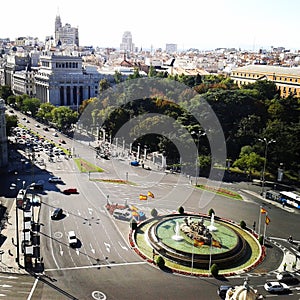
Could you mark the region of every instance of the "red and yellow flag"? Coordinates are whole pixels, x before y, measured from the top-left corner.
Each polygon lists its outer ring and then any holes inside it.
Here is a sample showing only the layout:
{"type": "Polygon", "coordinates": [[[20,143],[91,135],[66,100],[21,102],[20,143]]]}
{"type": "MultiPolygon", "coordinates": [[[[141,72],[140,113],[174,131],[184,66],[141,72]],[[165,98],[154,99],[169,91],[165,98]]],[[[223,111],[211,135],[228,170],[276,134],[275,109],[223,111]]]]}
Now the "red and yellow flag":
{"type": "Polygon", "coordinates": [[[260,211],[262,213],[260,214],[264,214],[268,212],[263,208],[262,207],[260,211]]]}
{"type": "Polygon", "coordinates": [[[270,222],[271,221],[269,217],[267,216],[266,215],[265,222],[267,226],[270,222]]]}
{"type": "Polygon", "coordinates": [[[139,199],[142,200],[147,200],[147,195],[140,194],[139,199]]]}
{"type": "Polygon", "coordinates": [[[194,239],[194,245],[195,247],[202,246],[204,245],[204,241],[201,241],[194,239]]]}
{"type": "Polygon", "coordinates": [[[154,198],[154,194],[150,191],[148,191],[147,195],[152,198],[154,198]]]}

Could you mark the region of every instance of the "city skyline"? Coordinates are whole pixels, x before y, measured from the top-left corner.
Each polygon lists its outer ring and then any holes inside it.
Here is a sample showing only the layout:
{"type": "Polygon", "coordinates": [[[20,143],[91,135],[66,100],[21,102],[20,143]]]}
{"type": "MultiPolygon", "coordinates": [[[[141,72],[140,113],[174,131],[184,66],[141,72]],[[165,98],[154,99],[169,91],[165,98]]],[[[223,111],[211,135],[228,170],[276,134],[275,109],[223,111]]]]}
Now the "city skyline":
{"type": "Polygon", "coordinates": [[[0,6],[3,12],[0,22],[1,29],[0,38],[8,37],[12,40],[21,36],[32,36],[44,41],[46,36],[54,35],[54,25],[56,14],[60,15],[63,26],[67,23],[79,28],[79,44],[88,46],[111,47],[119,48],[124,31],[130,31],[132,35],[132,40],[137,48],[150,49],[165,48],[167,43],[177,44],[180,51],[195,47],[201,50],[232,47],[244,50],[258,50],[259,48],[284,47],[288,49],[300,49],[300,36],[295,34],[296,28],[298,28],[297,13],[300,8],[300,2],[296,0],[268,0],[262,1],[254,0],[250,2],[234,0],[227,0],[203,1],[189,0],[180,5],[170,1],[162,1],[154,0],[150,3],[133,0],[123,2],[115,0],[114,3],[91,1],[86,5],[76,5],[73,1],[67,0],[63,1],[55,0],[49,3],[46,9],[36,0],[21,1],[17,0],[13,5],[6,1],[0,6]]]}

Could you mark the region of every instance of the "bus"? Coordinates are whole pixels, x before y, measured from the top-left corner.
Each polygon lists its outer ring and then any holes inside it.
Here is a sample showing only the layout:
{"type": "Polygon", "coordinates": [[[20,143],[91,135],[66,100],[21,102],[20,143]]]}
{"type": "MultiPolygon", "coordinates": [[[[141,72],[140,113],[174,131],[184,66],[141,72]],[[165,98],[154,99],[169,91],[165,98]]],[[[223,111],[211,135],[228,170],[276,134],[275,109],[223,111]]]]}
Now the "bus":
{"type": "Polygon", "coordinates": [[[293,207],[300,209],[300,194],[299,194],[295,192],[286,191],[282,191],[281,193],[280,191],[280,201],[282,204],[286,204],[293,207]]]}

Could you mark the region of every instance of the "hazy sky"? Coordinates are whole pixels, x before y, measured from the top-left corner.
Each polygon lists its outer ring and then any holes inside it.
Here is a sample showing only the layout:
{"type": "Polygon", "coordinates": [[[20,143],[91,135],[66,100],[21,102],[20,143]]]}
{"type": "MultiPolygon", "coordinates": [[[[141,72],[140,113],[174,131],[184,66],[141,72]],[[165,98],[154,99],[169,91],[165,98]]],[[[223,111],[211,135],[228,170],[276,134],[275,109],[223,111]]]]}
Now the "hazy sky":
{"type": "Polygon", "coordinates": [[[300,0],[208,0],[187,0],[183,1],[157,0],[146,1],[142,0],[91,0],[87,1],[61,0],[42,1],[38,0],[16,0],[14,1],[1,1],[0,34],[1,39],[7,37],[14,39],[20,36],[32,36],[44,40],[47,35],[54,35],[54,28],[55,16],[59,13],[63,25],[68,22],[73,28],[78,26],[80,45],[90,45],[104,47],[119,47],[124,31],[131,31],[134,44],[140,48],[165,48],[165,43],[176,43],[180,49],[196,48],[201,49],[213,49],[219,47],[232,47],[253,50],[262,47],[267,48],[281,46],[292,49],[300,49],[299,19],[300,5],[300,0]]]}

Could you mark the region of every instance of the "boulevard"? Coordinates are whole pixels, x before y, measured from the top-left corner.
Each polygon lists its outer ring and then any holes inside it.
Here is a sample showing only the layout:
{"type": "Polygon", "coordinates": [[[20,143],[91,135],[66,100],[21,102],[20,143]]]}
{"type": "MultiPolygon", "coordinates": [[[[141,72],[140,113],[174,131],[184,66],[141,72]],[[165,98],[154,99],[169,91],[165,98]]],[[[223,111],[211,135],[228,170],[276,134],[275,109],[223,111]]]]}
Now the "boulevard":
{"type": "MultiPolygon", "coordinates": [[[[58,137],[53,137],[51,132],[44,132],[42,128],[34,128],[33,122],[23,125],[30,126],[43,135],[55,141],[63,138],[67,143],[62,147],[74,149],[74,155],[101,167],[104,173],[80,173],[72,158],[66,159],[62,158],[52,162],[46,162],[46,168],[34,173],[21,173],[8,178],[9,184],[18,177],[18,182],[44,180],[44,192],[40,193],[42,200],[39,216],[41,242],[40,245],[45,269],[42,274],[17,275],[9,279],[11,286],[17,285],[19,276],[27,279],[21,281],[27,282],[26,288],[22,293],[10,299],[180,299],[219,299],[216,292],[219,285],[242,285],[246,278],[250,279],[249,283],[263,295],[270,297],[263,287],[266,280],[276,279],[276,270],[280,267],[284,254],[272,241],[291,251],[296,255],[300,253],[286,240],[292,234],[294,241],[300,241],[300,233],[296,229],[300,214],[296,211],[290,211],[266,201],[259,195],[261,187],[248,182],[223,182],[221,186],[227,189],[236,191],[244,197],[242,201],[216,195],[208,201],[205,197],[206,193],[192,185],[188,177],[182,174],[170,174],[156,169],[148,170],[138,167],[130,166],[130,158],[116,157],[108,160],[96,158],[95,149],[84,142],[72,140],[58,133],[58,137]],[[129,222],[115,220],[105,208],[106,203],[134,205],[144,212],[148,218],[153,207],[161,214],[176,213],[180,205],[187,211],[207,214],[210,208],[214,209],[216,216],[232,220],[238,224],[243,219],[250,228],[254,222],[259,226],[260,206],[266,209],[271,220],[266,233],[268,238],[267,259],[249,274],[242,273],[238,275],[220,280],[210,277],[179,276],[161,270],[144,260],[133,251],[128,243],[129,222]],[[69,247],[67,233],[74,229],[79,242],[76,248],[69,247]],[[63,209],[63,217],[58,220],[51,220],[52,211],[58,207],[63,209]],[[99,181],[96,179],[127,179],[132,184],[121,184],[99,181]],[[145,201],[139,201],[139,193],[146,194],[149,190],[156,196],[145,201]],[[73,187],[79,190],[77,194],[65,195],[62,190],[73,187]],[[60,176],[63,183],[49,183],[48,178],[52,176],[60,176]]],[[[290,293],[284,296],[289,299],[299,299],[300,291],[299,286],[292,286],[290,293]]],[[[199,178],[199,183],[206,184],[206,178],[199,178]]],[[[271,295],[279,300],[281,296],[271,295]]]]}

